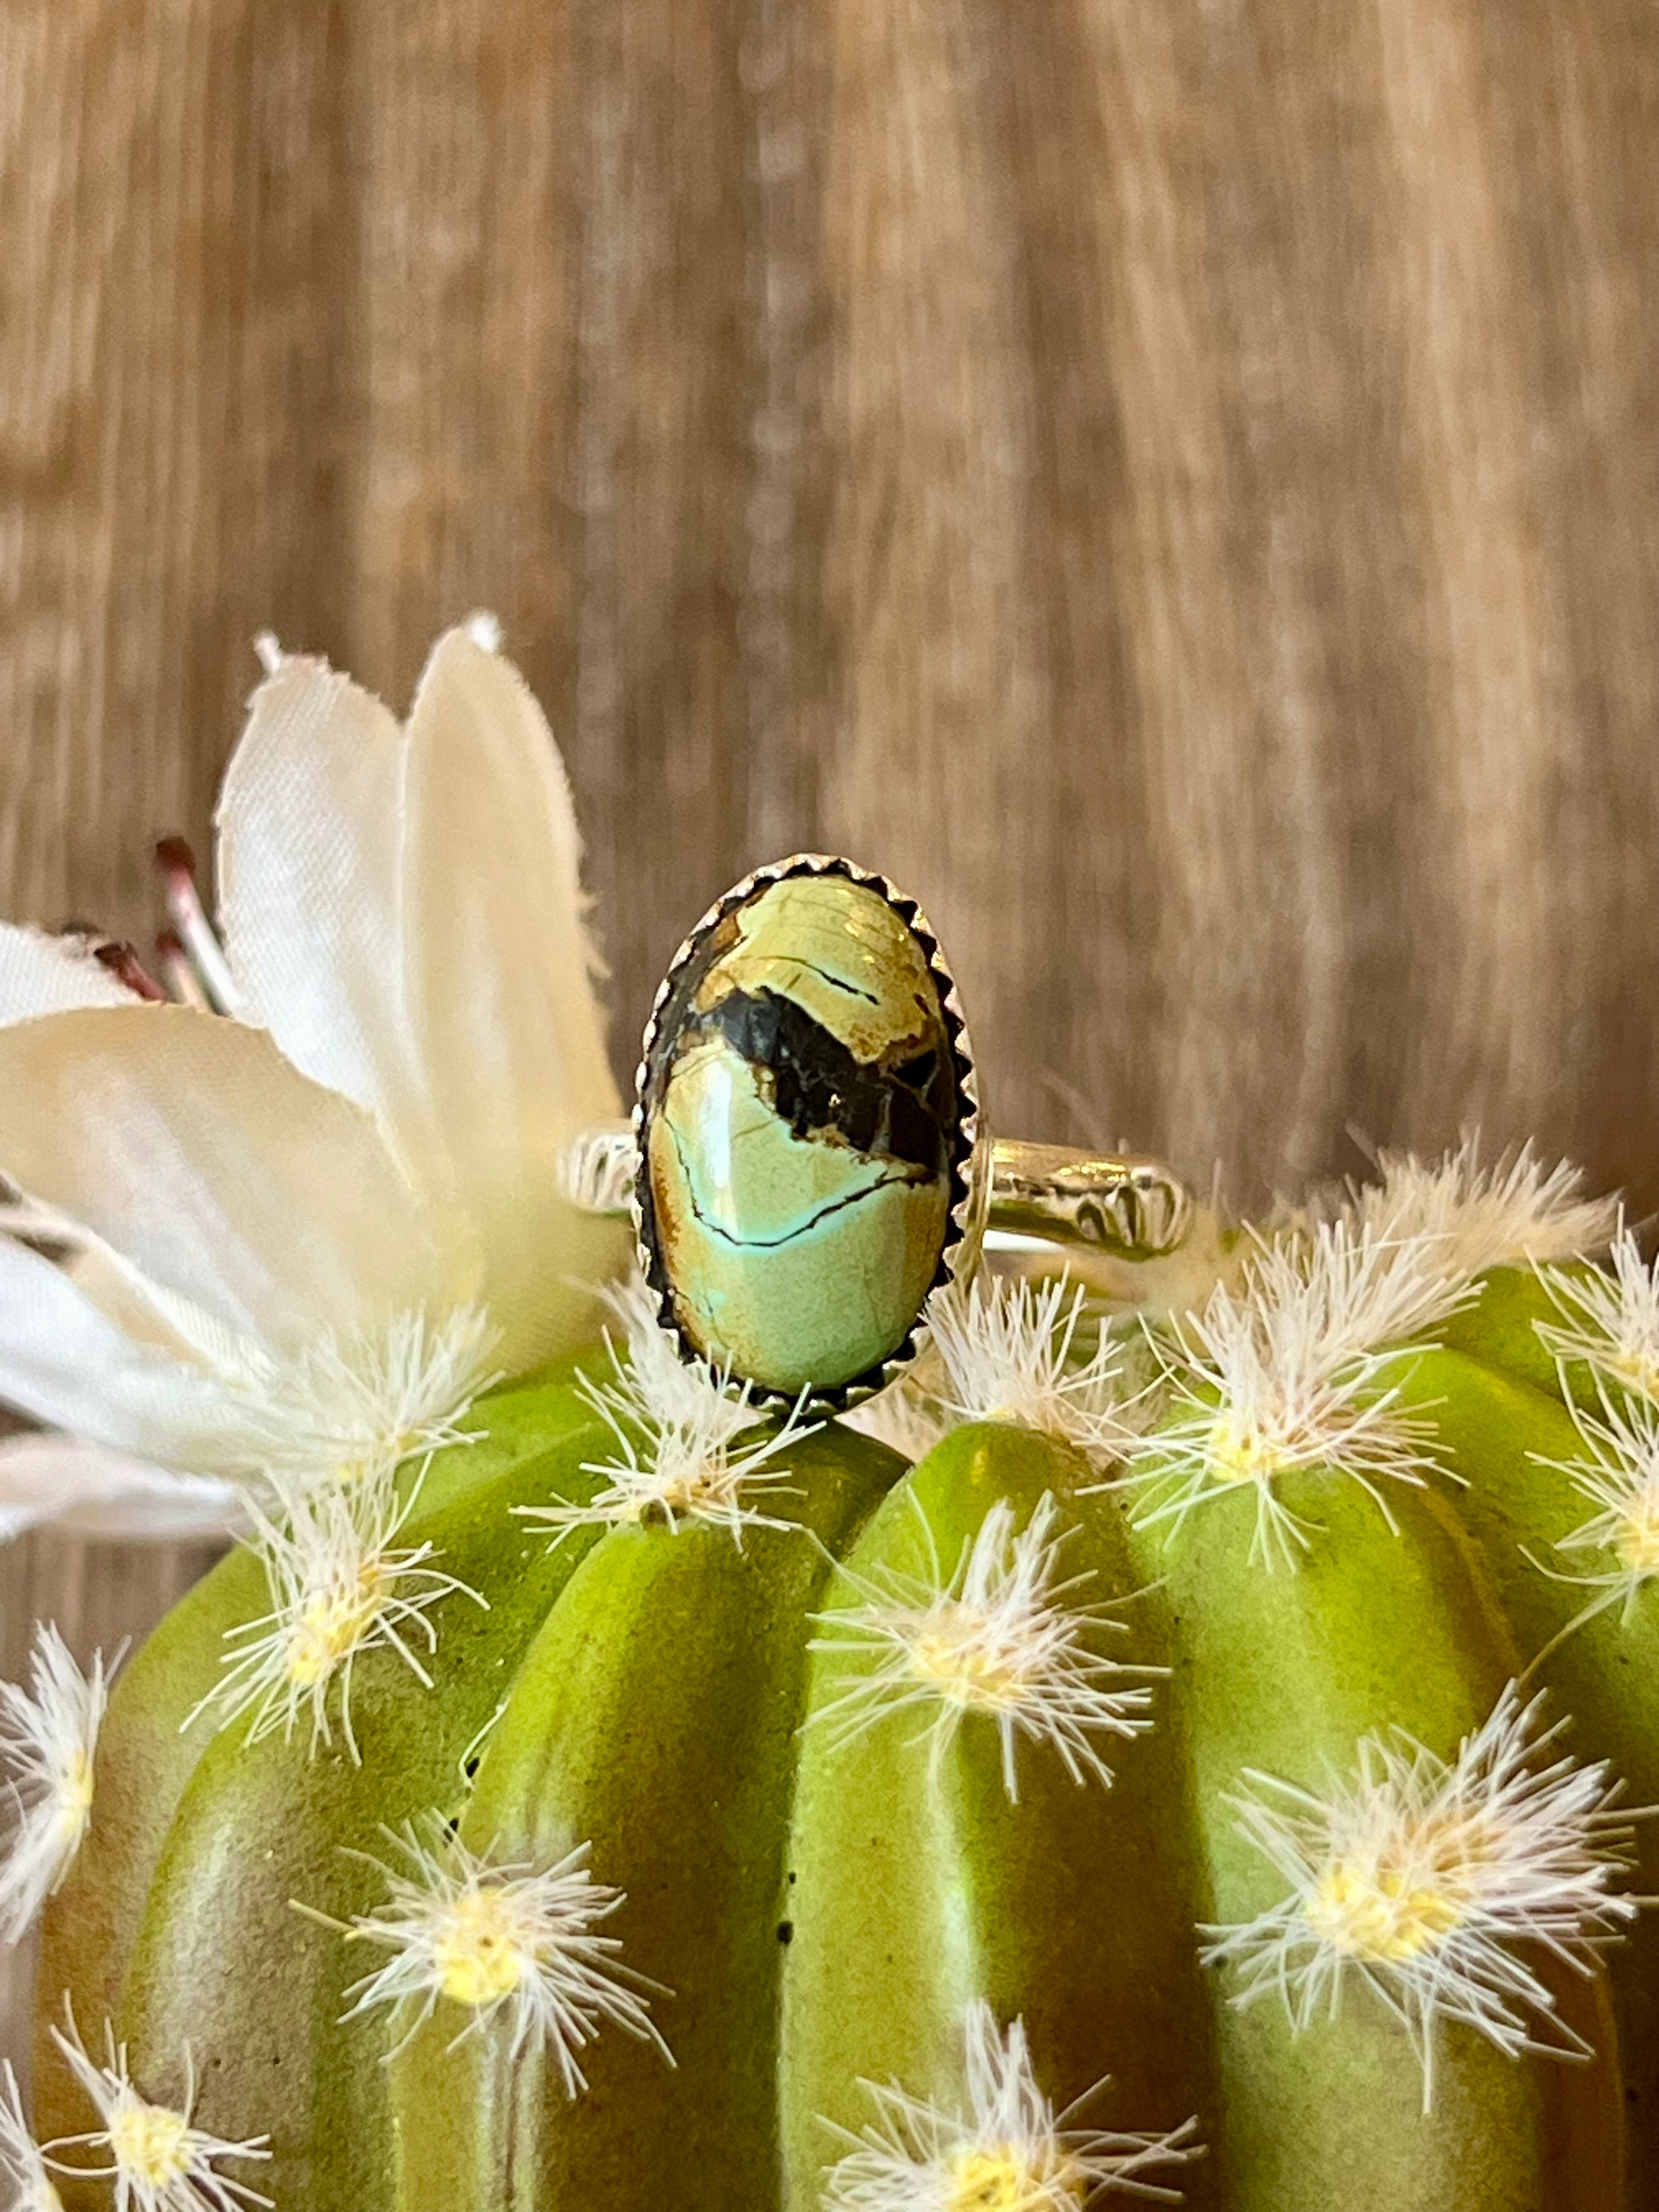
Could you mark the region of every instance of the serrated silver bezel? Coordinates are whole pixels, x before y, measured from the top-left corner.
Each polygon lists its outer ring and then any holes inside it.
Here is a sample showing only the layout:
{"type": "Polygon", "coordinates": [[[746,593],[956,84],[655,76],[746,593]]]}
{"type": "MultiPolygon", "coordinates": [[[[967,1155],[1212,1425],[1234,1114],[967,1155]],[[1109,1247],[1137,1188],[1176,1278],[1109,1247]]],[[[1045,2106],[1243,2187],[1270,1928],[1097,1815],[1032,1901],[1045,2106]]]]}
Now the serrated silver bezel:
{"type": "MultiPolygon", "coordinates": [[[[982,1129],[975,1065],[956,981],[920,904],[884,877],[842,856],[799,853],[753,872],[713,903],[681,945],[659,988],[645,1029],[636,1074],[632,1125],[638,1163],[629,1208],[638,1261],[642,1275],[657,1297],[659,1317],[688,1364],[702,1357],[679,1328],[663,1261],[645,1238],[642,1193],[648,1171],[646,1141],[646,1092],[662,1014],[684,970],[698,956],[711,933],[760,890],[792,878],[838,875],[877,893],[898,916],[922,949],[937,991],[956,1069],[958,1103],[950,1162],[951,1194],[945,1242],[928,1295],[972,1271],[982,1244],[989,1194],[988,1140],[982,1129]]],[[[878,1368],[848,1382],[810,1394],[809,1404],[825,1411],[842,1412],[866,1400],[905,1373],[923,1347],[927,1337],[919,1311],[902,1342],[878,1368]]],[[[790,1393],[754,1385],[757,1402],[795,1402],[790,1393]]]]}

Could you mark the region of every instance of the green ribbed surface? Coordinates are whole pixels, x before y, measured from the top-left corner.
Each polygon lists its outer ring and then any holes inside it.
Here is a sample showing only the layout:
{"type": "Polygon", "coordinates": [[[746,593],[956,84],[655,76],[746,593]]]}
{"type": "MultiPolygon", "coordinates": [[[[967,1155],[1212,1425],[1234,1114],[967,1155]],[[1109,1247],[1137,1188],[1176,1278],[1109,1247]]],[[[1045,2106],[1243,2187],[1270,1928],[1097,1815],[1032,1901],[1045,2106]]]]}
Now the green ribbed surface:
{"type": "MultiPolygon", "coordinates": [[[[1442,2031],[1432,2114],[1407,2038],[1363,1993],[1297,2039],[1276,2002],[1234,2010],[1230,1973],[1199,1966],[1197,1923],[1247,1920],[1283,1890],[1223,1802],[1247,1765],[1315,1789],[1364,1734],[1395,1723],[1447,1757],[1584,1599],[1530,1564],[1586,1514],[1548,1460],[1572,1457],[1577,1433],[1531,1347],[1532,1285],[1511,1275],[1449,1347],[1401,1361],[1407,1396],[1434,1414],[1450,1478],[1419,1492],[1391,1488],[1395,1529],[1355,1483],[1323,1474],[1286,1480],[1282,1495],[1317,1528],[1300,1571],[1267,1573],[1249,1558],[1255,1501],[1244,1489],[1207,1500],[1170,1546],[1133,1531],[1115,1496],[1078,1496],[1090,1470],[1067,1448],[1008,1425],[959,1428],[914,1472],[879,1444],[832,1427],[790,1449],[789,1530],[629,1528],[549,1546],[508,1509],[591,1494],[597,1425],[564,1380],[502,1394],[477,1409],[489,1437],[434,1465],[408,1541],[430,1538],[491,1608],[445,1600],[431,1692],[385,1652],[361,1663],[353,1707],[365,1759],[177,1728],[217,1670],[223,1627],[263,1607],[258,1571],[236,1556],[192,1592],[125,1674],[106,1725],[92,1836],[48,1918],[42,2013],[71,1990],[84,2028],[112,2016],[151,2094],[168,2094],[185,2038],[203,2058],[200,2124],[230,2136],[269,2128],[278,2155],[256,2181],[294,2212],[808,2212],[841,2127],[868,2118],[863,2077],[959,2102],[963,2009],[975,1998],[1026,2024],[1038,2079],[1059,2106],[1111,2075],[1091,2125],[1163,2130],[1195,2113],[1208,2155],[1168,2178],[1218,2212],[1607,2212],[1659,2203],[1659,1914],[1642,1922],[1597,1983],[1560,1976],[1566,2014],[1596,2046],[1593,2065],[1509,2059],[1467,2027],[1442,2031]],[[436,1808],[474,1850],[545,1861],[589,1840],[596,1877],[628,1893],[614,1926],[630,1963],[666,1986],[652,2014],[678,2062],[612,2030],[587,2052],[588,2094],[572,2103],[539,2057],[510,2065],[498,2037],[451,2042],[465,2017],[447,2002],[389,2067],[385,2015],[339,2025],[343,1990],[376,1960],[293,1911],[295,1899],[343,1917],[379,1901],[380,1879],[345,1850],[386,1852],[377,1828],[436,1808]],[[1160,1668],[1151,1733],[1103,1745],[1116,1784],[1073,1783],[1051,1747],[1021,1746],[1011,1803],[994,1724],[969,1716],[934,1754],[911,1711],[883,1717],[850,1744],[810,1719],[866,1663],[832,1618],[854,1600],[832,1561],[865,1578],[927,1569],[924,1519],[948,1568],[1004,1500],[1022,1528],[1047,1495],[1060,1502],[1069,1565],[1125,1626],[1097,1632],[1101,1652],[1160,1668]],[[462,1755],[502,1706],[470,1776],[462,1755]]],[[[1537,1671],[1580,1759],[1609,1758],[1638,1804],[1659,1801],[1659,1603],[1650,1589],[1577,1631],[1537,1671]]],[[[88,2122],[43,2042],[38,2123],[54,2135],[88,2122]]],[[[1659,1822],[1648,1822],[1629,1888],[1659,1894],[1659,1822]]]]}

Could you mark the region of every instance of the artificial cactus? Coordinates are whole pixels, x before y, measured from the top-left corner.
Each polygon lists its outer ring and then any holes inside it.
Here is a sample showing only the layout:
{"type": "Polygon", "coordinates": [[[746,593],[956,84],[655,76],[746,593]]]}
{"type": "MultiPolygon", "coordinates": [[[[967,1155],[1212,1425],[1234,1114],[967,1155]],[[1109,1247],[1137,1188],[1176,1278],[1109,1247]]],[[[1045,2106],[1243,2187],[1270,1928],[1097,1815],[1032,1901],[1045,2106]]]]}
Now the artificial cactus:
{"type": "MultiPolygon", "coordinates": [[[[1234,2212],[1613,2212],[1659,2201],[1659,1283],[1613,1212],[1532,1159],[1385,1160],[1376,1182],[1247,1231],[1202,1218],[1177,1253],[1079,1287],[976,1277],[934,1294],[920,1364],[844,1420],[763,1406],[661,1333],[663,1283],[625,1285],[617,1230],[574,1208],[556,1166],[570,1133],[613,1114],[567,794],[546,725],[483,621],[440,640],[405,725],[323,665],[270,653],[220,809],[221,943],[177,848],[164,852],[184,1003],[167,1005],[134,954],[0,925],[0,1392],[50,1431],[0,1444],[0,1535],[64,1513],[105,1534],[231,1525],[243,1540],[110,1680],[43,1631],[30,1680],[0,1698],[12,1806],[0,1853],[0,1936],[45,1911],[32,2115],[0,2071],[0,2172],[25,2212],[228,2212],[270,2202],[289,2212],[1060,2212],[1137,2192],[1234,2212]]],[[[792,1277],[792,1313],[841,1341],[868,1256],[852,1240],[838,1267],[792,1277]]]]}
{"type": "MultiPolygon", "coordinates": [[[[929,1362],[862,1425],[769,1419],[666,1348],[645,1296],[617,1295],[617,1348],[478,1398],[458,1441],[416,1455],[388,1489],[380,1583],[320,1655],[304,1582],[283,1598],[284,1528],[270,1522],[188,1596],[118,1680],[96,1741],[90,1821],[46,1915],[34,2133],[106,2139],[122,2080],[152,2119],[145,2211],[266,2198],[313,2212],[740,2205],[782,2212],[1061,2212],[1126,2191],[1254,2212],[1642,2207],[1659,2192],[1659,1929],[1638,1908],[1659,1885],[1659,1403],[1651,1399],[1654,1279],[1623,1233],[1607,1269],[1583,1264],[1614,1223],[1524,1159],[1488,1172],[1465,1150],[1434,1170],[1394,1162],[1374,1188],[1236,1241],[1194,1310],[1086,1317],[1070,1294],[981,1280],[935,1306],[929,1362]],[[236,1668],[252,1647],[287,1655],[289,1674],[236,1668]]],[[[72,2212],[108,2193],[61,2170],[112,2158],[64,2148],[55,2179],[72,2212]]]]}

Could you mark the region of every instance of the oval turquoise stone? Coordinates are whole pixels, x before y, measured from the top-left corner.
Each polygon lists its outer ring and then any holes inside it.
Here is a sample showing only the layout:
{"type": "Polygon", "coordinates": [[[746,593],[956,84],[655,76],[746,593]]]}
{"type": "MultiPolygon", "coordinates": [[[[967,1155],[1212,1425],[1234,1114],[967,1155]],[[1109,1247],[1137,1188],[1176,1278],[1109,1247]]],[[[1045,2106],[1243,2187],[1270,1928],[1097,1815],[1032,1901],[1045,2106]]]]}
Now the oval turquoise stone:
{"type": "Polygon", "coordinates": [[[646,1060],[640,1198],[651,1279],[669,1294],[682,1334],[699,1353],[764,1389],[793,1393],[810,1384],[826,1392],[867,1376],[901,1348],[935,1279],[949,1231],[961,1109],[956,1060],[927,951],[900,913],[873,889],[837,874],[787,878],[762,887],[712,927],[678,971],[646,1060]]]}

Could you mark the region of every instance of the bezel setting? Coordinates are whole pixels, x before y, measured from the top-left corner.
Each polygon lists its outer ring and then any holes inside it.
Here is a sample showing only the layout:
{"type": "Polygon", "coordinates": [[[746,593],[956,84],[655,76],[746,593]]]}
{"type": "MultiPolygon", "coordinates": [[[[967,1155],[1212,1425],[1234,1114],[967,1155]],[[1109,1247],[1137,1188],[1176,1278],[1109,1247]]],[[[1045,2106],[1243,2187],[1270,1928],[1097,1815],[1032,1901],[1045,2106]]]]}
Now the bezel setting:
{"type": "MultiPolygon", "coordinates": [[[[798,854],[755,870],[716,900],[683,941],[658,989],[643,1035],[631,1121],[637,1162],[629,1208],[639,1266],[657,1301],[658,1318],[689,1364],[702,1357],[678,1324],[667,1267],[647,1228],[648,1206],[647,1090],[665,1016],[688,969],[699,960],[710,937],[731,915],[775,884],[792,878],[840,877],[880,896],[921,946],[934,986],[951,1054],[958,1104],[950,1136],[949,1195],[944,1244],[927,1295],[972,1273],[982,1247],[989,1198],[988,1140],[981,1114],[975,1065],[957,983],[936,936],[918,903],[883,876],[837,854],[798,854]]],[[[843,1412],[876,1395],[907,1371],[926,1346],[927,1332],[920,1309],[902,1343],[875,1367],[839,1385],[809,1389],[807,1403],[830,1413],[843,1412]]],[[[793,1404],[796,1394],[756,1383],[756,1402],[793,1404]]]]}

